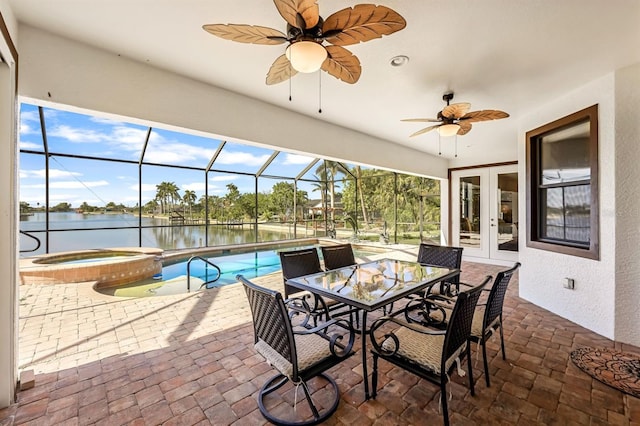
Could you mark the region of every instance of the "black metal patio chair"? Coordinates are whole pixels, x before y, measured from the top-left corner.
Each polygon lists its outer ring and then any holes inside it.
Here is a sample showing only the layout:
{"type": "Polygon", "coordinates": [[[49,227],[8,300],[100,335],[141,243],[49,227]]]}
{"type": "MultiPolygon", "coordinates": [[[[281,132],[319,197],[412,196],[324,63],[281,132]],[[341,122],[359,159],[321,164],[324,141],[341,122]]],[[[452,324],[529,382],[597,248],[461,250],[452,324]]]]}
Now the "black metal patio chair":
{"type": "MultiPolygon", "coordinates": [[[[481,346],[482,350],[486,386],[490,388],[490,377],[486,349],[486,343],[495,331],[499,331],[502,356],[503,360],[506,360],[506,356],[503,331],[503,310],[504,300],[508,285],[514,273],[522,265],[517,261],[512,268],[502,271],[497,274],[492,286],[484,289],[488,294],[487,300],[478,302],[474,315],[470,337],[470,340],[477,343],[481,346]]],[[[444,308],[441,310],[433,310],[431,314],[434,318],[436,322],[447,322],[447,316],[450,316],[450,310],[447,304],[451,303],[452,299],[436,295],[431,295],[426,298],[444,308]],[[445,318],[440,317],[443,314],[445,318]]],[[[459,284],[464,287],[468,285],[464,283],[459,284]]]]}
{"type": "MultiPolygon", "coordinates": [[[[356,265],[356,261],[351,243],[346,243],[342,244],[327,246],[321,246],[322,253],[324,262],[325,270],[331,270],[349,266],[356,265]]],[[[351,308],[350,321],[353,321],[355,316],[356,327],[359,327],[360,317],[358,310],[351,308]]]]}
{"type": "Polygon", "coordinates": [[[328,419],[337,409],[340,398],[339,389],[334,379],[324,372],[354,354],[352,350],[356,334],[345,319],[332,319],[313,328],[296,327],[290,319],[299,312],[290,310],[279,292],[261,287],[238,275],[237,278],[245,288],[253,319],[255,338],[255,350],[263,356],[267,362],[279,372],[265,383],[259,391],[257,397],[258,407],[263,416],[270,422],[277,425],[315,425],[328,419]],[[290,382],[295,393],[293,407],[284,400],[281,392],[275,392],[290,382]],[[310,412],[296,409],[298,387],[302,387],[310,412]],[[313,377],[326,383],[309,386],[308,383],[313,377]]]}
{"type": "Polygon", "coordinates": [[[288,280],[302,276],[322,272],[324,271],[321,267],[317,249],[314,247],[309,248],[287,251],[282,251],[279,253],[282,269],[284,284],[284,295],[286,299],[295,298],[302,305],[301,309],[311,311],[315,317],[324,315],[328,318],[333,314],[349,314],[351,310],[347,306],[334,300],[316,295],[287,284],[288,280]],[[342,309],[346,312],[335,312],[342,309]]]}
{"type": "MultiPolygon", "coordinates": [[[[449,424],[446,386],[450,379],[450,375],[457,366],[459,375],[466,375],[459,365],[466,356],[469,381],[469,388],[472,396],[475,394],[469,340],[475,308],[483,287],[492,279],[488,276],[481,284],[459,293],[446,329],[442,330],[431,329],[415,323],[406,322],[398,317],[404,314],[402,310],[381,318],[372,324],[371,333],[373,363],[372,396],[376,398],[378,377],[378,360],[381,358],[424,379],[440,386],[440,398],[445,426],[449,424]]],[[[408,305],[405,309],[412,308],[408,305]]]]}
{"type": "MultiPolygon", "coordinates": [[[[461,265],[463,249],[462,247],[458,247],[442,246],[424,243],[420,243],[417,259],[418,263],[454,269],[460,269],[461,265]]],[[[441,294],[455,294],[459,289],[459,285],[460,275],[458,274],[445,282],[441,282],[438,290],[431,288],[430,293],[436,291],[441,294]]]]}
{"type": "MultiPolygon", "coordinates": [[[[443,325],[436,322],[437,316],[432,315],[433,311],[443,310],[441,307],[435,306],[428,301],[426,296],[430,294],[446,295],[453,296],[459,291],[460,279],[459,273],[445,281],[440,282],[438,286],[433,286],[417,294],[410,296],[412,300],[410,303],[414,309],[419,305],[421,309],[416,312],[420,315],[411,318],[411,315],[417,313],[413,310],[405,310],[406,319],[411,322],[420,322],[424,325],[434,326],[443,325]]],[[[422,264],[453,269],[460,269],[461,265],[463,248],[420,243],[417,258],[417,262],[422,264]]],[[[444,314],[439,317],[443,318],[444,314]]]]}
{"type": "Polygon", "coordinates": [[[287,251],[282,251],[279,253],[284,283],[284,296],[287,300],[291,295],[303,292],[299,289],[287,284],[287,280],[305,275],[322,272],[324,271],[321,267],[317,249],[314,247],[309,248],[287,251]]]}
{"type": "Polygon", "coordinates": [[[321,246],[322,256],[324,260],[324,265],[326,270],[330,270],[337,269],[348,266],[355,265],[356,262],[353,249],[350,243],[343,244],[326,246],[321,246]]]}

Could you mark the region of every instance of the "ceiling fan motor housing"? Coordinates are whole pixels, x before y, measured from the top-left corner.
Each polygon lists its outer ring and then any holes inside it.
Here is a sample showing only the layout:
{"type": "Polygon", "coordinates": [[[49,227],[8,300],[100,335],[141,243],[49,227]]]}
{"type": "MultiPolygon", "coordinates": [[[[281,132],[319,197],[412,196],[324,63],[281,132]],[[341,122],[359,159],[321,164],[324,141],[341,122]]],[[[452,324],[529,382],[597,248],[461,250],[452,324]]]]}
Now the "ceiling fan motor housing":
{"type": "Polygon", "coordinates": [[[306,28],[304,29],[293,26],[291,24],[287,24],[287,35],[290,42],[299,41],[305,39],[311,39],[317,42],[321,42],[323,38],[322,26],[324,22],[322,17],[319,17],[318,22],[313,28],[306,28]]]}

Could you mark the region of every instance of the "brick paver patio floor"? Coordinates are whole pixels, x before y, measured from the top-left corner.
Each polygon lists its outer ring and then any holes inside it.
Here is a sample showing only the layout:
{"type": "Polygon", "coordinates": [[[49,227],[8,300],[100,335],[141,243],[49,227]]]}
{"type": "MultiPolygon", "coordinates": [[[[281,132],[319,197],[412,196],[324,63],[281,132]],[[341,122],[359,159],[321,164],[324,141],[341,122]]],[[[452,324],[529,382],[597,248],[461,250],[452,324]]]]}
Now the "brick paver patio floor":
{"type": "MultiPolygon", "coordinates": [[[[253,425],[266,423],[257,409],[256,391],[274,372],[253,349],[253,331],[249,309],[242,287],[238,284],[204,292],[142,299],[120,299],[97,295],[88,284],[34,285],[21,287],[19,334],[20,369],[35,371],[35,387],[18,393],[18,403],[0,411],[0,425],[72,425],[101,424],[169,425],[216,424],[253,425]]],[[[519,298],[517,276],[510,286],[505,304],[505,333],[507,362],[498,355],[499,339],[492,339],[488,345],[492,385],[488,389],[484,382],[481,359],[474,371],[476,378],[476,396],[470,396],[465,378],[452,375],[450,415],[453,424],[591,424],[640,425],[640,400],[604,385],[579,370],[568,358],[572,350],[581,346],[611,347],[640,353],[638,348],[617,344],[519,298]]],[[[351,425],[441,424],[442,418],[438,410],[438,387],[381,361],[380,389],[376,400],[364,401],[359,353],[330,371],[339,384],[342,395],[339,408],[326,424],[351,425]]],[[[464,262],[462,280],[475,283],[504,267],[464,262]]],[[[281,289],[281,275],[277,273],[254,280],[263,285],[281,289]]]]}

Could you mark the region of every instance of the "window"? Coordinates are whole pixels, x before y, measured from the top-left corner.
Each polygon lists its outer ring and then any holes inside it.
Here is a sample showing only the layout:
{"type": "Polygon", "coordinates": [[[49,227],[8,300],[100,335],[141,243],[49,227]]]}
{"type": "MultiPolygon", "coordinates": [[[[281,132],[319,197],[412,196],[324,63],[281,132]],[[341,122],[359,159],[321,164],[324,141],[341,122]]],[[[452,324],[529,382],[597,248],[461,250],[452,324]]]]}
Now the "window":
{"type": "Polygon", "coordinates": [[[597,104],[585,109],[526,133],[527,148],[527,246],[557,252],[599,260],[598,167],[598,147],[597,104]]]}

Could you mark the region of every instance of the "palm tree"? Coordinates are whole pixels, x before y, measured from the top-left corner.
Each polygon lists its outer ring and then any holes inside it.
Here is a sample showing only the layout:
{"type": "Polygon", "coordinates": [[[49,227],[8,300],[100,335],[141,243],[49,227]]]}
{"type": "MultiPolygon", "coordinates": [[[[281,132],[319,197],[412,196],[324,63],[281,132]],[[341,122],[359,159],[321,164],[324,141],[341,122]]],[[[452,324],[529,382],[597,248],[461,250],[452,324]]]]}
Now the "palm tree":
{"type": "Polygon", "coordinates": [[[179,193],[179,189],[177,185],[173,182],[169,182],[168,184],[167,182],[167,194],[171,201],[172,210],[173,209],[175,209],[175,205],[176,205],[178,201],[182,199],[179,193]]]}
{"type": "Polygon", "coordinates": [[[172,211],[177,200],[181,200],[179,189],[174,182],[168,182],[164,181],[156,185],[157,191],[156,198],[159,202],[161,206],[161,213],[166,213],[169,209],[170,206],[172,211]]]}
{"type": "Polygon", "coordinates": [[[338,162],[326,160],[315,170],[316,175],[326,178],[324,180],[328,186],[329,193],[329,197],[331,209],[331,220],[333,221],[335,217],[335,182],[339,174],[342,173],[340,166],[338,162]]]}
{"type": "MultiPolygon", "coordinates": [[[[326,179],[324,179],[317,175],[314,175],[314,179],[318,182],[315,182],[311,184],[314,188],[312,192],[320,191],[321,201],[321,205],[324,212],[325,204],[325,196],[327,188],[327,186],[326,179]]],[[[321,176],[324,175],[324,170],[323,168],[321,175],[321,176]]]]}
{"type": "Polygon", "coordinates": [[[187,204],[189,211],[189,216],[191,219],[192,215],[192,206],[196,200],[197,198],[196,193],[193,191],[189,190],[185,190],[185,192],[182,198],[183,201],[187,204]]]}
{"type": "Polygon", "coordinates": [[[164,214],[166,210],[167,194],[167,182],[160,182],[162,183],[156,185],[157,191],[155,199],[160,203],[161,210],[161,214],[164,214]]]}
{"type": "Polygon", "coordinates": [[[364,198],[364,194],[362,184],[362,170],[360,166],[356,166],[354,172],[355,170],[356,184],[356,188],[360,201],[363,216],[363,220],[365,224],[365,226],[369,227],[369,221],[366,207],[364,198]]]}

